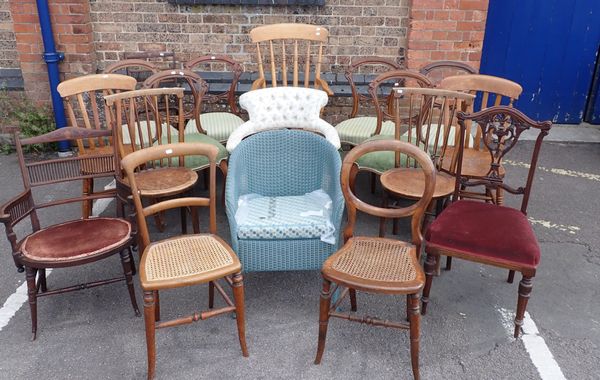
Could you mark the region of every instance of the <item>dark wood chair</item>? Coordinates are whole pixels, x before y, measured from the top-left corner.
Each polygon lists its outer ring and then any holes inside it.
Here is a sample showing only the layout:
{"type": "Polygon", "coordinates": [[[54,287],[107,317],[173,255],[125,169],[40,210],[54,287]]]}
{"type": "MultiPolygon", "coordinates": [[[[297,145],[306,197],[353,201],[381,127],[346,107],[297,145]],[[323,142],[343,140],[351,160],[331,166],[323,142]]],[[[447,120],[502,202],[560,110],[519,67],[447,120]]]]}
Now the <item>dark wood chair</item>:
{"type": "Polygon", "coordinates": [[[237,85],[244,70],[242,65],[228,56],[218,55],[206,55],[192,59],[184,64],[185,68],[192,71],[201,69],[200,76],[204,75],[208,88],[202,99],[202,110],[199,116],[200,128],[196,128],[196,118],[192,118],[185,127],[201,131],[206,131],[207,135],[225,144],[232,132],[244,122],[240,115],[236,99],[236,93],[237,85]],[[217,78],[205,78],[210,75],[219,75],[217,78]]]}
{"type": "MultiPolygon", "coordinates": [[[[105,118],[108,112],[102,100],[103,96],[124,91],[134,90],[136,86],[135,79],[124,75],[116,74],[92,74],[71,79],[61,82],[56,88],[64,101],[70,125],[74,127],[82,126],[89,129],[101,130],[110,128],[105,118]]],[[[112,137],[108,139],[102,139],[91,138],[86,141],[77,140],[78,155],[103,153],[113,154],[112,137]]],[[[82,193],[88,195],[94,193],[94,176],[83,178],[82,193]]],[[[93,205],[91,201],[83,201],[82,206],[82,216],[85,218],[90,217],[93,205]]]]}
{"type": "Polygon", "coordinates": [[[148,361],[148,379],[153,379],[155,372],[156,351],[155,336],[157,329],[187,324],[226,313],[235,313],[240,344],[243,356],[248,357],[245,336],[244,291],[241,264],[233,250],[220,238],[216,235],[216,192],[215,188],[217,148],[206,144],[190,143],[180,143],[147,148],[129,154],[121,161],[131,187],[136,211],[139,233],[139,251],[143,252],[139,269],[141,285],[144,292],[144,312],[148,361]],[[138,185],[138,173],[153,162],[196,155],[206,156],[210,163],[210,172],[209,197],[187,197],[167,200],[143,207],[138,185]],[[158,241],[151,242],[146,217],[171,208],[188,208],[195,209],[199,207],[209,207],[209,234],[199,234],[198,222],[194,223],[194,235],[182,235],[158,241]],[[206,283],[209,283],[209,295],[208,310],[194,313],[189,316],[168,321],[160,322],[159,291],[206,283]],[[223,298],[227,306],[213,310],[215,288],[223,298]],[[232,301],[217,281],[223,279],[232,287],[234,300],[232,301]]]}
{"type": "Polygon", "coordinates": [[[341,174],[342,190],[348,207],[348,223],[344,230],[345,245],[326,260],[322,268],[323,284],[320,301],[318,350],[314,364],[320,364],[323,355],[328,325],[330,317],[334,317],[372,325],[397,328],[410,330],[410,342],[411,360],[414,378],[419,380],[419,294],[424,284],[424,275],[418,261],[422,241],[421,226],[425,210],[430,202],[435,188],[435,168],[428,154],[416,147],[404,142],[393,140],[380,140],[362,143],[348,153],[343,161],[341,174]],[[350,185],[350,175],[357,159],[364,154],[376,151],[393,151],[410,156],[416,160],[423,173],[425,181],[424,192],[418,201],[405,208],[387,209],[371,205],[357,198],[350,185]],[[344,298],[349,295],[352,312],[357,311],[356,290],[377,294],[406,295],[408,322],[392,322],[371,317],[339,312],[338,308],[344,298]],[[354,237],[357,210],[376,216],[390,218],[411,217],[411,226],[412,238],[411,242],[373,237],[354,237]],[[331,298],[338,288],[344,288],[336,302],[331,306],[331,298]],[[330,287],[332,282],[336,284],[334,288],[330,287]]]}
{"type": "Polygon", "coordinates": [[[142,86],[143,83],[147,78],[161,70],[158,66],[151,62],[143,59],[127,59],[115,62],[107,66],[103,71],[103,73],[116,74],[123,74],[135,78],[138,84],[138,88],[142,86]]]}
{"type": "Polygon", "coordinates": [[[135,59],[145,61],[152,64],[160,70],[171,69],[177,69],[178,67],[177,57],[173,51],[143,51],[139,52],[125,52],[122,57],[126,60],[135,59]]]}
{"type": "Polygon", "coordinates": [[[532,279],[535,275],[540,259],[540,249],[534,232],[527,218],[527,209],[540,150],[543,138],[547,135],[552,125],[551,121],[535,122],[516,109],[505,106],[495,106],[471,115],[459,113],[458,118],[461,129],[461,134],[465,134],[468,127],[474,122],[482,135],[485,149],[492,159],[488,173],[484,177],[472,178],[462,174],[462,159],[461,155],[464,139],[460,140],[459,156],[456,174],[457,181],[453,197],[454,200],[428,228],[425,237],[425,250],[427,257],[425,264],[426,284],[423,291],[422,305],[422,313],[426,314],[433,277],[435,265],[441,255],[450,256],[497,267],[509,269],[508,283],[513,281],[515,271],[521,272],[523,277],[519,286],[514,336],[518,337],[532,286],[532,279]],[[525,184],[517,187],[506,184],[500,171],[502,161],[517,143],[522,132],[532,129],[540,130],[535,143],[525,184]],[[512,194],[523,196],[520,209],[516,209],[473,200],[461,199],[462,195],[470,187],[483,185],[492,191],[501,188],[512,194]]]}
{"type": "MultiPolygon", "coordinates": [[[[45,202],[36,200],[33,194],[33,189],[48,189],[52,185],[63,185],[84,179],[112,178],[115,174],[115,152],[96,151],[90,154],[60,158],[28,160],[23,153],[23,146],[69,140],[106,139],[112,137],[112,131],[70,127],[65,127],[44,135],[21,140],[16,136],[16,148],[24,184],[25,190],[19,195],[0,207],[0,220],[5,226],[7,236],[12,248],[13,258],[19,272],[25,271],[32,325],[32,339],[36,339],[37,327],[37,301],[38,297],[64,293],[125,280],[135,314],[139,316],[132,279],[131,247],[133,242],[131,225],[126,219],[102,216],[91,218],[62,221],[52,225],[42,227],[38,217],[38,210],[49,207],[58,206],[103,198],[115,198],[115,191],[60,198],[45,202]],[[120,254],[124,275],[109,279],[49,290],[46,281],[46,269],[75,267],[107,258],[116,254],[120,254]],[[26,218],[30,219],[32,233],[20,239],[16,235],[15,226],[26,218]]],[[[59,217],[61,213],[56,213],[54,217],[59,217]]]]}
{"type": "Polygon", "coordinates": [[[455,61],[446,60],[442,61],[438,61],[425,65],[419,69],[420,73],[428,77],[437,86],[445,77],[466,74],[478,74],[477,70],[471,66],[463,62],[455,61]]]}

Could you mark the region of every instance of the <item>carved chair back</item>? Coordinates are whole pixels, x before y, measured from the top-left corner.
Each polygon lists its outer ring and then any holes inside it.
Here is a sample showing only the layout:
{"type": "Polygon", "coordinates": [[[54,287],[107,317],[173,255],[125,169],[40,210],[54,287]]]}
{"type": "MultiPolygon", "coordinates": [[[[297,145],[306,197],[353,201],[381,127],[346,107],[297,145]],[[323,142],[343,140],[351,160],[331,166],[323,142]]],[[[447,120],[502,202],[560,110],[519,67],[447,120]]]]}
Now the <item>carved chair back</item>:
{"type": "Polygon", "coordinates": [[[270,80],[272,87],[283,86],[299,86],[310,87],[312,82],[312,87],[324,90],[329,96],[333,94],[326,81],[321,78],[321,68],[323,56],[323,46],[328,40],[329,31],[323,27],[305,24],[293,24],[276,24],[257,27],[250,31],[250,39],[256,46],[258,70],[259,77],[253,82],[252,89],[265,88],[270,80]],[[265,74],[266,70],[270,70],[270,79],[265,74]]]}
{"type": "Polygon", "coordinates": [[[523,196],[520,210],[526,214],[530,194],[542,141],[549,131],[552,125],[552,121],[537,122],[531,119],[517,109],[506,106],[493,106],[477,113],[467,114],[462,112],[458,112],[458,122],[461,127],[461,135],[465,134],[471,124],[475,123],[482,136],[483,146],[490,153],[491,163],[487,175],[479,178],[470,178],[461,176],[462,158],[464,139],[461,138],[456,175],[457,180],[453,199],[456,200],[464,196],[471,196],[470,187],[483,185],[492,190],[502,189],[514,194],[523,196]],[[500,172],[502,161],[509,152],[514,148],[523,132],[533,128],[539,131],[534,145],[527,177],[524,185],[515,187],[507,184],[500,172]]]}
{"type": "Polygon", "coordinates": [[[177,62],[176,57],[174,52],[164,51],[146,51],[144,52],[125,52],[123,56],[125,60],[133,59],[142,60],[152,64],[160,70],[171,69],[177,69],[177,62]]]}
{"type": "Polygon", "coordinates": [[[422,237],[421,227],[424,214],[433,196],[435,185],[436,171],[433,163],[427,153],[415,146],[405,142],[394,140],[376,140],[363,143],[353,148],[345,157],[342,164],[341,177],[342,191],[345,199],[348,212],[348,221],[344,231],[344,242],[353,236],[357,217],[357,210],[374,216],[388,218],[395,218],[411,217],[411,226],[412,242],[417,248],[417,252],[420,252],[422,237]],[[399,154],[404,154],[415,160],[423,172],[424,176],[424,191],[420,199],[409,206],[400,208],[384,208],[372,205],[357,197],[350,184],[351,174],[355,169],[356,161],[362,156],[368,153],[378,151],[393,151],[399,154]]]}
{"type": "Polygon", "coordinates": [[[137,222],[139,230],[139,251],[143,252],[150,243],[150,237],[146,218],[166,210],[174,208],[195,207],[209,207],[209,232],[213,234],[217,233],[216,220],[216,191],[215,187],[216,173],[216,158],[218,150],[215,146],[198,143],[179,143],[152,147],[128,154],[121,162],[131,187],[131,192],[136,211],[137,222]],[[143,206],[135,173],[139,170],[160,161],[171,161],[176,157],[199,155],[206,156],[210,162],[209,177],[209,197],[183,197],[156,202],[146,207],[143,206]]]}
{"type": "Polygon", "coordinates": [[[446,60],[442,61],[435,61],[420,68],[419,72],[429,78],[437,86],[445,77],[467,74],[477,74],[477,70],[471,66],[463,62],[446,60]]]}
{"type": "MultiPolygon", "coordinates": [[[[70,125],[74,127],[82,126],[86,128],[100,130],[110,128],[106,119],[108,112],[102,100],[103,96],[122,91],[130,91],[135,89],[136,85],[136,79],[128,76],[117,74],[92,74],[71,79],[61,82],[57,87],[58,91],[65,103],[70,125]]],[[[92,151],[98,147],[102,148],[109,146],[112,142],[112,138],[109,132],[106,138],[91,137],[87,141],[87,147],[81,139],[77,139],[77,144],[80,154],[88,154],[87,150],[92,151]]]]}
{"type": "Polygon", "coordinates": [[[107,66],[103,71],[103,73],[111,74],[113,73],[126,75],[135,78],[138,84],[138,88],[150,76],[160,71],[159,67],[153,63],[142,59],[127,59],[115,62],[107,66]]]}

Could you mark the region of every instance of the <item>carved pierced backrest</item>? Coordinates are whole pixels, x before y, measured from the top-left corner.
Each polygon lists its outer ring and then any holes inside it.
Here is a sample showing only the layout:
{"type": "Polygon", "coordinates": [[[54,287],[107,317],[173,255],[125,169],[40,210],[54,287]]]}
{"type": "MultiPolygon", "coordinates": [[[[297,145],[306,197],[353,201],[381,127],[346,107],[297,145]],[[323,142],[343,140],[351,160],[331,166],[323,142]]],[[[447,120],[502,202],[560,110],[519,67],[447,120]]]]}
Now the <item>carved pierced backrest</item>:
{"type": "Polygon", "coordinates": [[[150,242],[149,232],[146,218],[166,209],[186,207],[209,207],[209,229],[210,233],[216,234],[216,192],[215,188],[216,174],[216,158],[218,150],[215,146],[198,143],[178,143],[151,147],[147,149],[136,151],[123,158],[121,164],[129,182],[136,211],[140,240],[140,253],[150,242]],[[199,155],[206,156],[210,162],[209,175],[209,197],[183,197],[155,202],[148,206],[143,206],[136,179],[135,173],[142,168],[146,168],[154,162],[171,161],[176,157],[192,156],[199,155]]]}
{"type": "Polygon", "coordinates": [[[357,216],[357,210],[375,216],[389,218],[411,217],[412,243],[419,246],[422,240],[421,229],[422,218],[432,198],[435,186],[436,170],[428,154],[415,146],[405,142],[394,140],[374,140],[360,144],[347,153],[342,164],[341,177],[342,191],[345,199],[348,212],[348,222],[344,230],[344,241],[348,240],[353,234],[357,216]],[[357,160],[365,154],[380,151],[393,151],[399,154],[407,155],[416,161],[424,174],[424,193],[418,201],[406,207],[398,208],[384,208],[370,204],[356,196],[350,185],[350,177],[357,160]]]}
{"type": "Polygon", "coordinates": [[[152,64],[160,70],[175,69],[177,68],[177,62],[176,57],[174,52],[170,51],[145,51],[141,52],[125,52],[123,56],[125,60],[133,59],[145,61],[152,64]]]}
{"type": "Polygon", "coordinates": [[[239,80],[244,70],[242,65],[238,62],[227,56],[219,55],[208,55],[192,59],[183,65],[186,69],[203,74],[208,87],[203,99],[203,107],[214,104],[221,104],[225,102],[224,106],[228,106],[228,111],[239,116],[239,110],[236,103],[235,94],[239,80]],[[212,74],[213,78],[209,78],[212,74]],[[223,83],[224,82],[228,83],[228,85],[223,83]]]}
{"type": "Polygon", "coordinates": [[[419,69],[420,73],[426,76],[437,86],[445,77],[469,74],[477,74],[477,70],[471,66],[463,62],[446,60],[444,61],[439,61],[433,62],[424,66],[419,69]]]}
{"type": "MultiPolygon", "coordinates": [[[[117,74],[93,74],[67,80],[60,83],[56,88],[64,101],[70,125],[74,127],[82,127],[99,130],[109,128],[106,119],[107,110],[102,99],[105,95],[122,91],[127,91],[134,90],[136,86],[136,80],[128,76],[117,74]]],[[[80,153],[85,154],[90,153],[86,151],[94,151],[97,147],[101,148],[111,144],[111,138],[109,133],[108,138],[89,138],[84,145],[84,140],[77,140],[77,145],[80,153]]]]}
{"type": "MultiPolygon", "coordinates": [[[[471,105],[475,96],[467,93],[429,88],[411,88],[401,87],[395,89],[394,96],[395,110],[394,114],[395,128],[395,139],[401,139],[417,147],[430,155],[437,169],[441,170],[443,161],[449,160],[452,173],[456,165],[456,150],[450,150],[451,154],[446,155],[446,147],[451,146],[458,146],[458,140],[461,136],[457,124],[456,113],[462,109],[471,105]]],[[[416,167],[416,160],[396,153],[395,167],[416,167]]]]}
{"type": "Polygon", "coordinates": [[[103,73],[112,74],[123,74],[135,78],[138,84],[138,89],[146,79],[152,75],[160,71],[160,68],[154,64],[148,61],[140,59],[124,59],[126,60],[119,61],[109,65],[103,70],[103,73]]]}
{"type": "MultiPolygon", "coordinates": [[[[133,152],[159,145],[183,142],[184,134],[183,96],[184,88],[158,88],[156,89],[144,89],[106,96],[105,100],[109,110],[109,118],[110,122],[117,132],[119,158],[122,158],[133,152]]],[[[149,163],[150,167],[166,165],[170,166],[174,163],[168,160],[149,163]]],[[[179,161],[179,166],[183,166],[183,161],[179,161]]]]}
{"type": "MultiPolygon", "coordinates": [[[[483,110],[491,106],[496,106],[505,105],[511,108],[522,92],[522,88],[519,84],[503,78],[486,75],[477,74],[475,75],[463,75],[448,77],[442,80],[438,87],[449,90],[462,91],[480,96],[481,98],[475,102],[473,107],[464,111],[470,112],[483,110]]],[[[478,150],[482,149],[480,130],[475,128],[474,137],[472,141],[472,146],[466,145],[467,147],[474,148],[478,150]]],[[[464,143],[469,144],[469,139],[464,143]]]]}
{"type": "Polygon", "coordinates": [[[321,69],[324,45],[328,40],[329,33],[324,27],[305,24],[274,24],[257,27],[250,31],[250,37],[256,48],[258,71],[259,76],[252,85],[252,89],[265,88],[271,83],[271,87],[283,86],[306,87],[311,87],[324,90],[329,96],[333,94],[328,85],[321,77],[321,69]]]}
{"type": "Polygon", "coordinates": [[[461,159],[462,149],[459,149],[459,158],[457,168],[457,179],[454,199],[469,193],[469,187],[478,186],[485,186],[490,189],[501,188],[513,194],[523,195],[521,206],[521,212],[526,213],[534,175],[543,138],[547,135],[552,125],[552,121],[537,122],[531,119],[517,109],[506,106],[494,106],[473,114],[458,112],[458,121],[461,128],[461,134],[465,134],[468,127],[474,122],[482,136],[482,146],[489,152],[491,160],[490,168],[486,176],[480,178],[470,179],[461,177],[461,159]],[[532,128],[539,130],[532,152],[528,174],[524,185],[518,186],[509,185],[506,177],[501,176],[500,171],[502,161],[509,152],[514,148],[523,132],[532,128]],[[460,189],[463,185],[465,190],[460,189]]]}
{"type": "MultiPolygon", "coordinates": [[[[345,72],[345,76],[350,86],[352,97],[352,111],[350,117],[353,118],[360,114],[358,112],[363,112],[370,106],[374,106],[368,91],[368,86],[372,79],[381,73],[392,70],[401,70],[402,68],[399,64],[392,60],[380,57],[372,56],[353,59],[352,63],[348,66],[345,72]]],[[[380,101],[384,101],[382,98],[380,101]]]]}
{"type": "Polygon", "coordinates": [[[183,88],[185,90],[184,94],[183,103],[184,118],[186,122],[191,119],[195,119],[197,127],[200,133],[206,133],[204,129],[201,127],[200,116],[203,100],[208,90],[208,85],[199,75],[186,68],[181,70],[168,70],[162,71],[153,75],[144,82],[144,88],[175,87],[183,88]]]}
{"type": "Polygon", "coordinates": [[[375,131],[375,135],[380,133],[383,122],[387,120],[394,120],[394,115],[395,111],[394,104],[394,88],[409,87],[431,88],[432,85],[428,78],[416,72],[407,70],[391,70],[378,75],[369,85],[369,95],[374,105],[377,116],[377,126],[375,131]]]}

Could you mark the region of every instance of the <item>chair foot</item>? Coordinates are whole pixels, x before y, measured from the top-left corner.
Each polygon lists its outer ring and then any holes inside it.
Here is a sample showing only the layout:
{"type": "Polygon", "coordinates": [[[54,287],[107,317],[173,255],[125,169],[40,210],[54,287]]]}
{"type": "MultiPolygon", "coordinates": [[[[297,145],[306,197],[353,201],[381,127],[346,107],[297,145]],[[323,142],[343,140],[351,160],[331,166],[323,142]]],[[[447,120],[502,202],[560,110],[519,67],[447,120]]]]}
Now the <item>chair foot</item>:
{"type": "Polygon", "coordinates": [[[37,327],[37,295],[36,276],[37,270],[33,268],[26,267],[26,279],[28,290],[28,298],[30,309],[31,318],[32,336],[32,341],[36,339],[37,327]]]}
{"type": "Polygon", "coordinates": [[[324,351],[326,339],[328,325],[329,319],[329,312],[331,301],[331,297],[332,295],[330,290],[331,282],[323,278],[323,284],[320,299],[319,326],[318,346],[317,352],[314,364],[320,364],[324,351]]]}
{"type": "Polygon", "coordinates": [[[154,291],[144,291],[144,313],[145,327],[147,350],[147,356],[148,372],[147,377],[149,380],[154,378],[155,372],[156,356],[155,335],[156,329],[155,312],[154,291]]]}
{"type": "Polygon", "coordinates": [[[129,294],[131,303],[135,314],[137,318],[141,315],[138,307],[135,295],[135,291],[133,283],[132,267],[131,260],[131,250],[122,250],[120,253],[121,261],[123,268],[125,279],[129,294]]]}
{"type": "Polygon", "coordinates": [[[418,294],[412,294],[407,297],[407,308],[409,311],[410,337],[410,343],[411,363],[414,380],[418,380],[420,378],[419,367],[419,346],[420,324],[419,302],[419,298],[418,294]]]}
{"type": "Polygon", "coordinates": [[[516,310],[515,324],[514,337],[518,338],[523,322],[525,312],[532,288],[532,282],[531,277],[525,276],[524,275],[519,285],[518,297],[517,312],[516,310]]]}
{"type": "Polygon", "coordinates": [[[427,310],[427,306],[429,301],[429,294],[431,289],[433,277],[435,269],[435,265],[438,260],[439,262],[439,257],[429,254],[428,253],[425,261],[424,268],[426,278],[425,285],[423,289],[421,314],[425,315],[427,310]]]}
{"type": "Polygon", "coordinates": [[[245,333],[245,314],[244,293],[243,278],[241,273],[237,273],[232,276],[232,285],[234,296],[235,303],[236,307],[236,320],[238,331],[238,335],[243,357],[249,357],[246,340],[245,333]]]}

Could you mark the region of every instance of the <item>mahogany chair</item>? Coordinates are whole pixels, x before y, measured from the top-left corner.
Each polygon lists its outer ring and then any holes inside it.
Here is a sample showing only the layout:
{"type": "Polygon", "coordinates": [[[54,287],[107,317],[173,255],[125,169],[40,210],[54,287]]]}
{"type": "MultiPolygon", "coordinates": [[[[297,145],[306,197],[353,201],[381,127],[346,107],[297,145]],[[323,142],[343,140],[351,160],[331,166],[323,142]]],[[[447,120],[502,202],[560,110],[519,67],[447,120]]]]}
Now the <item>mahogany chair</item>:
{"type": "MultiPolygon", "coordinates": [[[[505,105],[512,107],[515,100],[517,100],[522,92],[522,87],[518,84],[507,79],[486,75],[476,74],[478,75],[461,75],[444,78],[439,85],[440,88],[456,91],[462,91],[477,95],[481,94],[481,101],[477,110],[475,107],[480,103],[476,101],[471,108],[465,110],[469,112],[484,110],[490,106],[490,102],[494,106],[505,105]]],[[[479,128],[467,127],[465,145],[463,155],[463,163],[462,171],[463,175],[471,177],[482,177],[486,175],[489,169],[490,161],[490,157],[483,145],[483,137],[479,128]]],[[[480,194],[476,192],[471,193],[471,197],[494,202],[501,205],[503,202],[503,194],[501,189],[499,188],[497,193],[492,193],[480,194]]],[[[501,175],[505,174],[502,166],[500,170],[501,175]]]]}
{"type": "MultiPolygon", "coordinates": [[[[109,127],[106,121],[107,110],[102,101],[103,96],[117,92],[134,90],[137,82],[134,78],[118,74],[92,74],[71,79],[61,82],[56,88],[64,101],[70,125],[74,127],[82,126],[89,129],[99,130],[108,129],[109,127]]],[[[77,140],[78,154],[82,155],[104,153],[109,154],[113,153],[112,138],[110,135],[108,139],[100,138],[90,138],[85,141],[81,139],[77,140]]],[[[82,192],[84,196],[94,194],[94,176],[83,178],[82,192]]],[[[82,206],[82,215],[85,219],[90,216],[93,206],[91,201],[83,201],[82,206]]]]}
{"type": "MultiPolygon", "coordinates": [[[[184,88],[160,88],[158,89],[143,89],[105,96],[105,100],[109,111],[108,118],[112,128],[116,130],[118,154],[120,160],[132,153],[152,146],[184,142],[184,132],[183,98],[184,88]]],[[[178,158],[166,160],[151,162],[142,170],[137,173],[137,185],[143,197],[151,199],[155,203],[164,198],[182,194],[188,191],[194,186],[198,179],[197,173],[187,166],[208,165],[208,160],[202,157],[193,156],[186,158],[187,162],[178,158]],[[200,162],[190,162],[194,158],[198,158],[200,162]]],[[[127,178],[122,175],[117,178],[119,190],[126,188],[130,190],[127,178]]],[[[164,230],[164,223],[157,213],[156,223],[160,231],[164,230]]],[[[182,228],[185,233],[186,226],[186,214],[182,208],[182,228]]]]}
{"type": "Polygon", "coordinates": [[[239,340],[243,356],[248,357],[245,336],[244,292],[241,264],[234,252],[216,233],[216,192],[215,188],[217,149],[212,145],[193,143],[180,143],[152,147],[136,151],[126,156],[121,162],[131,186],[136,212],[139,231],[139,251],[143,252],[139,269],[141,286],[144,292],[144,311],[148,364],[148,379],[152,379],[155,373],[156,351],[155,335],[157,329],[192,323],[226,313],[235,313],[239,340]],[[137,174],[156,161],[173,160],[177,157],[203,155],[210,163],[209,197],[185,197],[163,201],[144,207],[141,199],[137,174]],[[194,235],[182,235],[158,241],[151,242],[146,218],[156,213],[169,209],[208,207],[210,234],[199,234],[198,222],[194,223],[194,235]],[[209,292],[208,310],[194,313],[189,316],[161,322],[159,298],[159,291],[207,283],[209,292]],[[223,298],[227,306],[214,310],[214,294],[215,288],[223,298]],[[232,287],[234,302],[230,299],[218,282],[222,278],[232,287]]]}
{"type": "Polygon", "coordinates": [[[474,122],[482,135],[484,147],[492,159],[488,173],[483,177],[471,178],[462,174],[460,151],[456,174],[457,180],[452,202],[429,227],[425,236],[425,250],[427,257],[425,264],[426,284],[423,291],[422,315],[426,313],[435,265],[441,255],[450,256],[497,267],[509,269],[508,283],[512,283],[515,271],[521,272],[523,276],[519,286],[514,336],[518,337],[525,311],[532,287],[532,279],[535,275],[540,259],[540,249],[534,232],[527,218],[527,209],[540,150],[543,138],[547,135],[552,125],[551,121],[537,122],[532,120],[516,109],[505,106],[495,106],[470,115],[459,113],[458,118],[461,129],[461,134],[465,134],[468,126],[474,122]],[[521,133],[532,128],[540,131],[534,145],[527,177],[524,185],[516,187],[504,183],[500,170],[502,161],[518,142],[521,133]],[[461,198],[469,187],[483,185],[492,190],[501,188],[510,193],[523,196],[519,210],[513,208],[461,198]]]}
{"type": "Polygon", "coordinates": [[[477,70],[471,66],[463,62],[445,60],[443,61],[438,61],[425,65],[419,69],[420,73],[428,77],[431,81],[437,85],[439,85],[440,81],[449,76],[453,76],[465,74],[477,74],[477,70]]]}
{"type": "MultiPolygon", "coordinates": [[[[33,196],[53,185],[63,185],[84,179],[112,178],[115,174],[115,153],[97,150],[92,153],[76,156],[38,160],[27,160],[23,153],[23,146],[27,145],[72,140],[107,139],[112,136],[112,131],[72,127],[65,127],[43,135],[25,139],[15,138],[17,154],[25,189],[22,193],[0,207],[0,220],[5,226],[7,237],[11,245],[13,258],[19,272],[25,272],[27,284],[32,326],[32,339],[35,340],[37,332],[37,299],[41,297],[94,287],[125,280],[135,314],[139,317],[132,277],[131,247],[133,243],[131,223],[121,218],[102,216],[86,219],[69,220],[42,227],[38,217],[38,210],[56,206],[60,206],[103,198],[115,198],[115,190],[92,194],[84,194],[74,197],[64,197],[45,202],[33,196]],[[49,290],[46,280],[46,269],[75,267],[107,258],[117,254],[120,255],[124,275],[118,277],[49,290]],[[26,218],[30,219],[31,233],[24,237],[18,238],[14,227],[26,218]],[[96,170],[88,170],[91,166],[96,170]]],[[[16,230],[23,228],[22,223],[16,230]]]]}
{"type": "MultiPolygon", "coordinates": [[[[454,170],[456,166],[456,155],[446,155],[447,147],[456,145],[459,137],[458,129],[456,125],[456,113],[464,106],[470,106],[475,96],[461,92],[427,88],[396,88],[394,93],[395,115],[395,130],[394,139],[408,142],[428,154],[434,163],[437,172],[435,189],[429,209],[429,213],[434,213],[437,204],[449,197],[453,193],[455,186],[454,170]],[[443,161],[450,161],[450,171],[442,171],[443,161]],[[402,130],[406,131],[401,135],[402,130]]],[[[418,168],[415,160],[403,155],[392,152],[378,152],[371,160],[378,169],[387,169],[381,176],[381,183],[384,190],[384,206],[387,206],[388,198],[418,199],[423,192],[424,182],[422,171],[418,168]]],[[[385,235],[385,218],[380,218],[380,238],[385,235]]],[[[394,231],[398,225],[394,223],[394,231]]]]}
{"type": "Polygon", "coordinates": [[[325,27],[306,24],[283,23],[279,24],[266,25],[254,28],[250,32],[250,38],[252,43],[256,44],[256,51],[259,77],[253,83],[252,90],[267,87],[270,81],[272,87],[282,86],[311,87],[325,91],[330,97],[333,93],[326,81],[321,78],[321,68],[323,57],[323,46],[328,40],[329,32],[325,27]],[[270,70],[270,76],[264,72],[270,70]]]}
{"type": "MultiPolygon", "coordinates": [[[[366,140],[375,134],[377,127],[377,118],[373,101],[368,92],[369,78],[386,71],[395,70],[401,70],[401,66],[393,60],[374,56],[354,59],[345,71],[345,76],[350,86],[352,97],[352,110],[349,118],[337,124],[336,129],[340,136],[342,143],[352,146],[354,146],[366,140]]],[[[394,135],[394,126],[393,121],[387,120],[383,122],[379,133],[385,135],[394,135]]],[[[385,99],[380,99],[380,102],[385,102],[385,99]]],[[[382,96],[387,97],[388,93],[382,96]]]]}
{"type": "Polygon", "coordinates": [[[125,52],[123,56],[125,60],[135,59],[145,61],[152,64],[160,70],[171,69],[176,69],[178,65],[177,58],[173,51],[143,51],[141,52],[125,52]]]}
{"type": "Polygon", "coordinates": [[[103,71],[103,73],[118,74],[126,75],[135,78],[139,88],[145,80],[152,75],[160,71],[160,68],[152,62],[141,59],[126,59],[115,62],[107,66],[103,71]]]}
{"type": "Polygon", "coordinates": [[[240,113],[237,105],[236,94],[237,85],[241,76],[244,71],[242,65],[229,57],[221,55],[207,55],[192,59],[184,64],[185,68],[192,71],[202,69],[201,74],[207,75],[217,73],[220,78],[216,83],[206,80],[208,88],[203,97],[202,102],[203,109],[199,116],[200,127],[196,128],[196,118],[190,119],[185,128],[200,131],[206,131],[206,134],[224,144],[234,130],[244,123],[244,120],[240,117],[240,113]],[[223,87],[223,80],[230,82],[228,86],[223,87]]]}
{"type": "Polygon", "coordinates": [[[414,378],[419,380],[419,294],[424,284],[424,275],[418,261],[422,241],[421,226],[425,210],[430,202],[435,188],[436,175],[435,168],[428,154],[416,147],[404,142],[393,140],[380,140],[362,143],[351,150],[344,158],[341,175],[342,191],[348,207],[348,222],[344,231],[345,244],[342,248],[327,259],[322,268],[323,284],[320,300],[319,329],[318,347],[315,364],[320,364],[324,352],[327,330],[330,317],[334,317],[372,325],[404,329],[410,329],[410,343],[411,361],[414,378]],[[425,181],[424,191],[419,200],[406,208],[386,209],[371,205],[357,198],[350,184],[350,176],[357,159],[364,154],[376,151],[393,151],[407,155],[416,160],[423,173],[425,181]],[[350,296],[351,311],[357,311],[356,290],[377,294],[406,295],[408,322],[393,322],[366,316],[362,317],[352,313],[342,313],[337,310],[345,296],[350,296]],[[412,238],[410,242],[374,237],[354,237],[354,227],[356,222],[357,210],[376,216],[390,218],[411,217],[411,226],[412,238]],[[344,288],[336,302],[331,306],[331,298],[338,288],[344,288]],[[331,282],[336,284],[332,289],[331,282]]]}

